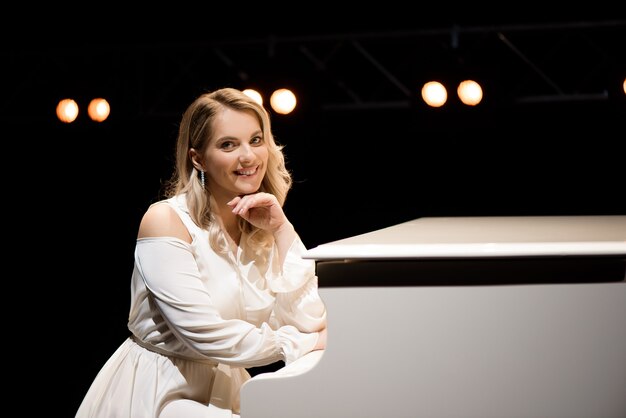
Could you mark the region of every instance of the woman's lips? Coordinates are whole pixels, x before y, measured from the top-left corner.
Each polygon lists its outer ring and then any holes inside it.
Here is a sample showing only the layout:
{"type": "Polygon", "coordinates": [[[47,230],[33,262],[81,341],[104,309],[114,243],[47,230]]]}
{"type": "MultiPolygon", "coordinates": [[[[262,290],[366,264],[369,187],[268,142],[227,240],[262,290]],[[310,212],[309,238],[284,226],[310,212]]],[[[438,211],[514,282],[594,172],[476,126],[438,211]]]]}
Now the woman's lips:
{"type": "Polygon", "coordinates": [[[241,176],[251,176],[255,174],[258,170],[258,166],[256,166],[254,167],[236,170],[235,173],[236,175],[241,176]]]}

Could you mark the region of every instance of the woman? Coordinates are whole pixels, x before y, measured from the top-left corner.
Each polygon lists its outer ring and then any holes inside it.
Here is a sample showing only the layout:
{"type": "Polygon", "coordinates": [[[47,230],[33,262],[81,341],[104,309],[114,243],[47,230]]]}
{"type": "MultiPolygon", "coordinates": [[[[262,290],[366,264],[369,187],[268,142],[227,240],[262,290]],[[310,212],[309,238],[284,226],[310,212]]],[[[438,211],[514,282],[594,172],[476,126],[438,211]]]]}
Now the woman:
{"type": "Polygon", "coordinates": [[[135,262],[131,280],[131,302],[128,325],[131,335],[124,341],[99,372],[78,409],[77,417],[148,417],[239,416],[239,388],[251,376],[245,368],[271,364],[282,359],[287,364],[314,350],[324,349],[326,342],[326,311],[318,293],[314,261],[300,257],[306,249],[282,209],[292,182],[282,151],[272,136],[269,117],[265,109],[239,90],[225,88],[199,96],[183,114],[177,139],[175,172],[169,184],[166,198],[150,206],[141,220],[135,251],[135,262]]]}

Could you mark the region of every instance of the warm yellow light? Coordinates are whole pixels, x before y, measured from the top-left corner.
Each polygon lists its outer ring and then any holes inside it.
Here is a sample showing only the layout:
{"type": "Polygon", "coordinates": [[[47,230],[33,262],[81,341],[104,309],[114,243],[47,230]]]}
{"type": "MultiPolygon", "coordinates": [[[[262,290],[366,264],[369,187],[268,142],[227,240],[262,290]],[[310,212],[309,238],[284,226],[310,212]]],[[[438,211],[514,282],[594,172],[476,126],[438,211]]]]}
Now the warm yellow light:
{"type": "Polygon", "coordinates": [[[625,94],[626,94],[626,77],[623,83],[623,89],[625,94]]]}
{"type": "Polygon", "coordinates": [[[88,114],[92,120],[97,122],[101,122],[107,119],[110,113],[110,104],[104,99],[98,98],[91,100],[91,101],[88,107],[88,114]]]}
{"type": "Polygon", "coordinates": [[[457,93],[459,98],[463,103],[467,105],[474,106],[480,103],[482,99],[483,95],[482,89],[480,85],[475,81],[471,80],[463,80],[459,85],[457,89],[457,93]]]}
{"type": "Polygon", "coordinates": [[[70,99],[62,99],[58,104],[56,108],[56,113],[59,120],[65,123],[71,123],[77,118],[79,111],[78,105],[74,100],[70,99]]]}
{"type": "Polygon", "coordinates": [[[432,81],[424,84],[422,88],[421,93],[422,97],[426,104],[432,107],[441,107],[446,103],[447,99],[447,92],[444,86],[440,82],[432,81]]]}
{"type": "Polygon", "coordinates": [[[257,91],[253,89],[246,89],[242,92],[254,100],[260,105],[262,106],[263,104],[263,99],[260,93],[257,91]]]}
{"type": "Polygon", "coordinates": [[[287,89],[278,89],[271,94],[270,100],[270,104],[273,110],[280,114],[288,114],[292,112],[296,105],[296,98],[293,92],[287,89]]]}

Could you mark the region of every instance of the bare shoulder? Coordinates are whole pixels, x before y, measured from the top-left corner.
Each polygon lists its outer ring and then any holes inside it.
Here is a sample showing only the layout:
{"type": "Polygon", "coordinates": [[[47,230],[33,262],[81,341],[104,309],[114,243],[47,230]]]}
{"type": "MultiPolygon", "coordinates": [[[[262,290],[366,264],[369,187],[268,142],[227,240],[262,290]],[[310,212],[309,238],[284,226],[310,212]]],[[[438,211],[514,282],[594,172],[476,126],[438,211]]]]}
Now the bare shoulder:
{"type": "Polygon", "coordinates": [[[167,204],[161,203],[150,206],[143,216],[139,227],[138,238],[157,237],[173,237],[178,238],[190,243],[192,239],[186,227],[174,209],[167,204]]]}

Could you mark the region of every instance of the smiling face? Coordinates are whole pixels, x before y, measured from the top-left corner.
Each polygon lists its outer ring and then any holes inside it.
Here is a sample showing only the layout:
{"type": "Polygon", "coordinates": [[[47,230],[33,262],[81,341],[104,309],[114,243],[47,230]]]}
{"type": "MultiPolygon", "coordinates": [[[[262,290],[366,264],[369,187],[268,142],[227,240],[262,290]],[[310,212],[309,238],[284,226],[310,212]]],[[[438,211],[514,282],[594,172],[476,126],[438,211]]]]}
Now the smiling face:
{"type": "Polygon", "coordinates": [[[269,154],[267,144],[264,139],[262,129],[256,115],[250,111],[240,111],[225,107],[219,115],[213,121],[213,136],[209,141],[206,151],[201,155],[191,155],[206,173],[207,187],[217,202],[226,202],[238,195],[250,194],[258,191],[266,172],[269,154]]]}

